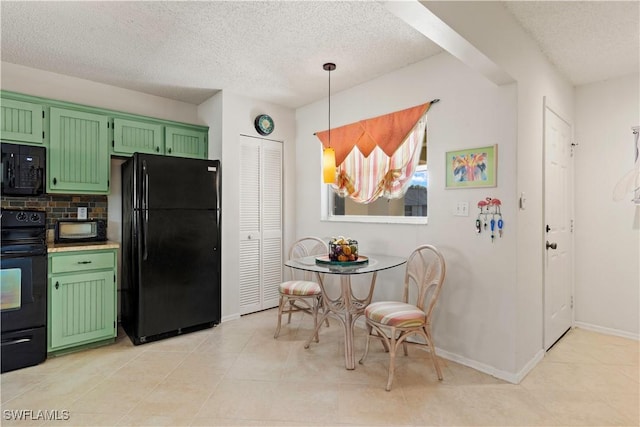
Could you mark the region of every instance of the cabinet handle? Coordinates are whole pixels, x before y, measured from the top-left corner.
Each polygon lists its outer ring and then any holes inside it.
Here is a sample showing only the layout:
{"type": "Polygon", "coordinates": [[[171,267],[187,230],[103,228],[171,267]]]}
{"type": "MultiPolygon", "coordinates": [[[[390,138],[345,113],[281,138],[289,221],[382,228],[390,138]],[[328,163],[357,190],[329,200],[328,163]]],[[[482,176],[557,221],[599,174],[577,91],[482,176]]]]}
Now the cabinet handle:
{"type": "Polygon", "coordinates": [[[160,150],[159,147],[156,147],[155,150],[157,152],[161,151],[160,150]]]}
{"type": "Polygon", "coordinates": [[[172,151],[172,150],[170,147],[168,150],[168,153],[171,153],[172,151]]]}
{"type": "Polygon", "coordinates": [[[92,261],[78,261],[78,264],[88,264],[92,263],[92,261]]]}
{"type": "Polygon", "coordinates": [[[59,282],[57,281],[55,285],[55,289],[58,289],[59,287],[59,282]]]}
{"type": "Polygon", "coordinates": [[[57,180],[54,176],[53,181],[53,185],[56,185],[57,184],[57,180]]]}

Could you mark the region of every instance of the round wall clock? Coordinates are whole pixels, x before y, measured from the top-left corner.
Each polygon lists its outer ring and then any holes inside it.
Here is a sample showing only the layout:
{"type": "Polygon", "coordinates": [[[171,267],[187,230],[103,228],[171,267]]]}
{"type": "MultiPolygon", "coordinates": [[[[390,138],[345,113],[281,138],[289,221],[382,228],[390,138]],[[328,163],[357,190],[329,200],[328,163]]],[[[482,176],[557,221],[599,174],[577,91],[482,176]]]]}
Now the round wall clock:
{"type": "Polygon", "coordinates": [[[274,121],[269,115],[263,114],[257,116],[254,121],[254,125],[257,132],[262,135],[268,135],[272,133],[274,129],[274,121]]]}

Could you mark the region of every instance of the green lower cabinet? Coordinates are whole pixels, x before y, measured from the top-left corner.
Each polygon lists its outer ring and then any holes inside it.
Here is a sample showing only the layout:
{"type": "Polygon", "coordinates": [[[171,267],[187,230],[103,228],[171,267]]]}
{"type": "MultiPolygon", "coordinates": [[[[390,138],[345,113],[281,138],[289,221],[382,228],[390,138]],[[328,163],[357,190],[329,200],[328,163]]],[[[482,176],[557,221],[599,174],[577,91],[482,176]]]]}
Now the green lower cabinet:
{"type": "Polygon", "coordinates": [[[191,129],[185,129],[177,127],[166,126],[165,129],[165,155],[180,157],[196,158],[201,159],[206,159],[208,152],[208,135],[206,131],[202,131],[191,129]]]}
{"type": "Polygon", "coordinates": [[[81,251],[49,254],[48,333],[48,353],[66,352],[78,347],[84,347],[114,340],[117,334],[116,279],[116,255],[114,250],[107,251],[81,251]],[[111,259],[110,264],[104,261],[111,259]]]}

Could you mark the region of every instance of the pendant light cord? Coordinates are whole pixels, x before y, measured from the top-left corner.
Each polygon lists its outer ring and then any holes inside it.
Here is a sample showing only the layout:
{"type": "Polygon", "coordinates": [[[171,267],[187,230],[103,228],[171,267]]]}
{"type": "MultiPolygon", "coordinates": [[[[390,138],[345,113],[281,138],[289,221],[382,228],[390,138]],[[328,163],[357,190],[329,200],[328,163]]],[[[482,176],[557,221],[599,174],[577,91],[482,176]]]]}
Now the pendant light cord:
{"type": "Polygon", "coordinates": [[[329,125],[328,134],[328,144],[330,148],[331,146],[331,99],[330,101],[331,93],[331,69],[329,68],[328,72],[329,76],[328,81],[328,127],[329,125]]]}
{"type": "Polygon", "coordinates": [[[329,126],[328,135],[328,143],[329,149],[331,146],[331,90],[331,71],[336,70],[336,65],[333,63],[326,63],[323,65],[323,69],[329,72],[328,99],[328,122],[329,126]]]}

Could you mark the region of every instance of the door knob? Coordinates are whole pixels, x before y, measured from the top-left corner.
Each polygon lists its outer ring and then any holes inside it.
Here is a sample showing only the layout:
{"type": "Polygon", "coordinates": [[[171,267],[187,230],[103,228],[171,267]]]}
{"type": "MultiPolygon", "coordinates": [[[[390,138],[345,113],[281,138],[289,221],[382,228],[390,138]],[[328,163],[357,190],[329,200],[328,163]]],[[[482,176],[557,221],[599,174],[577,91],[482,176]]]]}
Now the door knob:
{"type": "Polygon", "coordinates": [[[547,240],[546,245],[546,249],[553,249],[553,250],[557,249],[557,243],[549,243],[547,240]]]}

